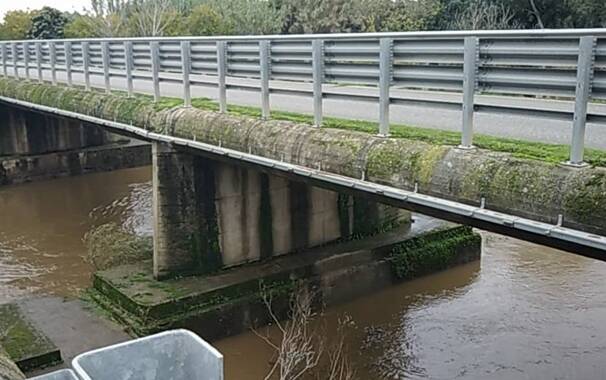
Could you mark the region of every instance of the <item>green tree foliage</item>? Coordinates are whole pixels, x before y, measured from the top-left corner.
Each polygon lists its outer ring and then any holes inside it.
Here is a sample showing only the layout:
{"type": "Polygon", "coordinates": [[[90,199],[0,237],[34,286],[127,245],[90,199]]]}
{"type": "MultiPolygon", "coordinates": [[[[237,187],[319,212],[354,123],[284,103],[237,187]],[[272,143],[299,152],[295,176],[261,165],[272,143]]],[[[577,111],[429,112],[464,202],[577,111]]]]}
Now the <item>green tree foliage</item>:
{"type": "Polygon", "coordinates": [[[66,25],[64,29],[64,36],[67,38],[82,38],[99,37],[103,37],[99,33],[99,28],[95,28],[96,21],[93,17],[85,15],[75,15],[66,25]]]}
{"type": "Polygon", "coordinates": [[[443,7],[439,0],[400,0],[391,3],[388,14],[384,18],[380,31],[404,31],[429,30],[437,28],[437,21],[442,11],[443,7]]]}
{"type": "Polygon", "coordinates": [[[48,7],[38,11],[15,11],[7,13],[4,23],[0,25],[0,39],[83,37],[166,36],[187,35],[256,35],[286,33],[314,33],[369,32],[460,29],[563,28],[606,27],[606,0],[91,0],[91,9],[85,13],[68,16],[48,7]]]}
{"type": "Polygon", "coordinates": [[[359,31],[360,27],[358,24],[361,20],[355,20],[357,1],[343,0],[284,0],[281,5],[281,9],[285,22],[283,25],[282,31],[286,33],[324,33],[347,32],[359,31]]]}
{"type": "Polygon", "coordinates": [[[204,0],[200,2],[209,6],[217,12],[226,24],[226,30],[229,30],[230,34],[243,35],[251,35],[256,34],[263,35],[280,33],[281,26],[282,22],[280,10],[274,6],[272,2],[265,0],[204,0]]]}
{"type": "Polygon", "coordinates": [[[43,7],[32,19],[31,26],[28,32],[28,38],[35,39],[50,39],[63,38],[65,25],[68,23],[68,19],[66,15],[59,10],[49,7],[43,7]]]}
{"type": "Polygon", "coordinates": [[[37,13],[33,11],[8,11],[5,16],[4,21],[0,27],[0,38],[7,40],[17,40],[26,39],[32,24],[32,19],[37,13]]]}
{"type": "Polygon", "coordinates": [[[232,27],[214,8],[207,4],[202,4],[193,8],[185,21],[186,31],[188,35],[200,36],[221,35],[226,35],[233,34],[232,27]]]}
{"type": "Polygon", "coordinates": [[[442,7],[440,0],[280,0],[279,5],[283,16],[282,33],[317,33],[358,32],[403,31],[429,29],[433,28],[442,7]]]}

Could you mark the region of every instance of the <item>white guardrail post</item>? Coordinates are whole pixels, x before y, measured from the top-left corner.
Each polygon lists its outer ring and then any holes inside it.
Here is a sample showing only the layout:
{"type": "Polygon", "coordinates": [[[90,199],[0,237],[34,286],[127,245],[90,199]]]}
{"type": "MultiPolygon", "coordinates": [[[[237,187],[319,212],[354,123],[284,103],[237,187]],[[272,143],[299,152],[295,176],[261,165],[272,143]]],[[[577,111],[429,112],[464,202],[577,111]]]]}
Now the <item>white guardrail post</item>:
{"type": "Polygon", "coordinates": [[[389,116],[390,98],[390,90],[392,79],[393,51],[393,42],[391,38],[381,38],[380,41],[379,68],[379,131],[378,135],[384,137],[388,137],[390,133],[390,120],[389,116]]]}
{"type": "Polygon", "coordinates": [[[323,92],[324,70],[324,41],[315,38],[312,42],[312,69],[313,91],[313,102],[314,124],[315,127],[322,127],[323,111],[323,92]]]}
{"type": "Polygon", "coordinates": [[[23,51],[25,76],[27,80],[30,80],[29,63],[30,63],[29,46],[29,42],[23,42],[22,47],[23,51]]]}
{"type": "Polygon", "coordinates": [[[4,77],[8,77],[7,62],[7,47],[5,43],[2,43],[0,46],[2,57],[2,61],[3,75],[4,77]]]}
{"type": "Polygon", "coordinates": [[[65,61],[66,69],[67,83],[68,87],[72,87],[73,85],[72,63],[72,43],[68,41],[64,43],[65,61]]]}
{"type": "Polygon", "coordinates": [[[85,85],[85,90],[89,91],[91,90],[90,73],[90,47],[89,42],[85,41],[81,44],[82,48],[82,55],[83,69],[83,73],[85,85]]]}
{"type": "Polygon", "coordinates": [[[220,108],[220,112],[223,113],[227,112],[226,81],[227,71],[227,57],[226,53],[227,47],[227,41],[216,41],[217,57],[217,65],[218,87],[218,95],[220,108]]]}
{"type": "Polygon", "coordinates": [[[592,86],[592,81],[595,53],[596,39],[592,36],[584,36],[579,39],[579,51],[577,69],[577,81],[576,86],[572,136],[570,151],[570,158],[567,164],[573,166],[585,166],[584,160],[584,154],[585,134],[588,104],[590,97],[592,86]]]}
{"type": "Polygon", "coordinates": [[[11,43],[12,54],[13,66],[14,77],[17,79],[19,78],[18,57],[18,48],[16,43],[11,43]]]}
{"type": "Polygon", "coordinates": [[[259,43],[260,70],[261,92],[261,97],[262,119],[270,119],[270,91],[269,87],[270,71],[270,41],[266,40],[260,40],[259,43]]]}
{"type": "Polygon", "coordinates": [[[150,44],[151,61],[152,75],[153,88],[154,98],[154,102],[158,102],[161,96],[160,89],[160,79],[159,75],[160,69],[160,61],[159,42],[153,40],[150,44]]]}
{"type": "Polygon", "coordinates": [[[133,41],[125,41],[124,44],[125,60],[125,64],[127,91],[129,97],[132,97],[134,95],[133,74],[134,63],[133,50],[133,41]]]}
{"type": "Polygon", "coordinates": [[[473,149],[473,134],[474,112],[474,98],[476,86],[476,80],[479,54],[478,47],[479,42],[477,37],[465,37],[464,42],[463,92],[462,115],[462,128],[461,143],[459,148],[464,149],[473,149]]]}
{"type": "Polygon", "coordinates": [[[111,88],[110,65],[110,61],[109,42],[104,40],[101,44],[102,50],[102,58],[103,72],[105,88],[106,93],[111,93],[111,88]]]}
{"type": "Polygon", "coordinates": [[[51,77],[52,83],[53,85],[57,85],[57,80],[56,59],[56,47],[55,42],[51,41],[49,44],[50,63],[51,71],[51,77]]]}
{"type": "Polygon", "coordinates": [[[181,49],[182,71],[183,76],[182,79],[183,83],[183,87],[184,107],[191,107],[191,85],[190,81],[191,61],[191,46],[189,41],[181,41],[181,49]]]}
{"type": "Polygon", "coordinates": [[[35,45],[35,52],[37,71],[38,82],[43,84],[44,80],[43,76],[42,59],[42,42],[36,42],[35,45]]]}

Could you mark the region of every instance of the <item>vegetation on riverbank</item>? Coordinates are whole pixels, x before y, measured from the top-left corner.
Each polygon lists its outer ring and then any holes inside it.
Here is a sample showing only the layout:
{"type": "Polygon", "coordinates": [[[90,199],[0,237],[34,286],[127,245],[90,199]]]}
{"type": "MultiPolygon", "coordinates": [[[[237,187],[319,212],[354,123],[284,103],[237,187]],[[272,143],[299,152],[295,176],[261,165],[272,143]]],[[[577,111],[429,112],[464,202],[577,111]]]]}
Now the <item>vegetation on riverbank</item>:
{"type": "Polygon", "coordinates": [[[474,246],[479,246],[481,243],[481,237],[468,226],[461,226],[456,228],[435,232],[400,243],[393,248],[390,254],[390,258],[393,270],[398,279],[406,280],[411,279],[446,269],[455,265],[461,260],[462,253],[474,246]]]}

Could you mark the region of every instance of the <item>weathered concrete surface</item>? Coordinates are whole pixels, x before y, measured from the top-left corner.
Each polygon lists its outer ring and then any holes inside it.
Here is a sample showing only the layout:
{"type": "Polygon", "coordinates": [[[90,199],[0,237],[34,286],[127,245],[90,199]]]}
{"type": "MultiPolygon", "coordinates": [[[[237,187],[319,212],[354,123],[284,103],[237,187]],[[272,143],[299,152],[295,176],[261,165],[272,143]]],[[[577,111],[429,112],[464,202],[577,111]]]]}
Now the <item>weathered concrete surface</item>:
{"type": "Polygon", "coordinates": [[[147,262],[121,266],[95,273],[92,297],[139,336],[171,328],[187,328],[197,332],[206,339],[216,339],[242,332],[269,322],[266,308],[261,299],[262,290],[271,295],[275,313],[286,318],[289,294],[297,283],[307,285],[318,291],[319,301],[327,305],[337,304],[388,286],[400,281],[480,259],[480,237],[467,227],[454,227],[449,223],[414,224],[409,232],[405,227],[369,238],[308,250],[299,255],[285,255],[268,262],[255,263],[204,276],[192,276],[162,281],[154,280],[151,263],[147,262]],[[398,258],[403,248],[418,248],[417,257],[422,258],[424,265],[409,267],[408,276],[399,276],[401,262],[398,258]],[[420,239],[426,239],[434,243],[425,249],[425,243],[420,239]]]}
{"type": "Polygon", "coordinates": [[[16,303],[4,304],[0,306],[0,345],[4,347],[9,356],[17,365],[23,371],[29,371],[38,368],[54,365],[62,361],[61,355],[59,350],[51,340],[33,323],[24,314],[16,303]]]}
{"type": "Polygon", "coordinates": [[[368,236],[410,222],[410,212],[295,182],[255,170],[228,164],[181,152],[164,143],[153,143],[154,275],[160,279],[187,274],[199,274],[295,252],[354,236],[368,236]]]}
{"type": "Polygon", "coordinates": [[[0,380],[21,380],[26,379],[24,375],[16,365],[8,356],[8,355],[0,344],[0,380]]]}
{"type": "Polygon", "coordinates": [[[64,361],[62,365],[35,372],[27,375],[34,376],[69,366],[74,357],[84,352],[122,342],[131,338],[120,326],[101,315],[99,310],[91,309],[91,305],[81,300],[67,300],[57,297],[34,297],[18,301],[20,309],[34,324],[60,348],[64,361]]]}
{"type": "Polygon", "coordinates": [[[481,150],[463,151],[453,147],[432,145],[422,142],[403,139],[383,139],[363,133],[326,129],[315,129],[307,125],[275,120],[263,121],[189,108],[180,108],[160,110],[147,99],[129,99],[124,97],[0,78],[0,95],[107,119],[120,121],[158,132],[223,146],[293,163],[314,167],[321,162],[323,170],[357,178],[364,173],[368,180],[410,190],[417,181],[422,192],[470,204],[479,204],[481,197],[485,197],[488,208],[540,221],[555,223],[559,214],[563,214],[565,226],[606,236],[606,168],[571,169],[544,162],[513,157],[509,154],[481,150]]]}
{"type": "Polygon", "coordinates": [[[0,157],[0,186],[74,175],[116,170],[149,165],[151,164],[151,146],[147,143],[132,141],[127,143],[115,143],[72,151],[61,151],[36,155],[0,157]]]}

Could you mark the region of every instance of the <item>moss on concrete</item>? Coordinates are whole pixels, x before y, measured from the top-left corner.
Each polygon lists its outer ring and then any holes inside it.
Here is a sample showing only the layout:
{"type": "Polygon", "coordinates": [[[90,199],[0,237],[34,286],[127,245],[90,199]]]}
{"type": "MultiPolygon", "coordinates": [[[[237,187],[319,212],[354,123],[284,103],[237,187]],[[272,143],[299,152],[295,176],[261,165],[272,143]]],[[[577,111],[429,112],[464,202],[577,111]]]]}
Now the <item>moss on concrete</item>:
{"type": "Polygon", "coordinates": [[[25,380],[25,376],[13,361],[11,360],[6,352],[0,344],[0,379],[11,380],[25,380]]]}
{"type": "MultiPolygon", "coordinates": [[[[606,236],[606,218],[595,215],[606,215],[606,193],[602,185],[591,184],[592,179],[604,176],[606,168],[596,167],[581,170],[561,167],[556,164],[567,159],[568,147],[475,135],[475,145],[491,150],[462,151],[455,148],[459,141],[459,134],[399,126],[392,127],[392,139],[377,138],[375,123],[327,118],[323,128],[311,128],[309,116],[277,112],[272,113],[275,119],[267,121],[257,119],[258,109],[232,106],[229,114],[217,114],[214,102],[196,98],[193,108],[177,107],[182,103],[174,99],[163,99],[155,105],[148,96],[128,98],[123,95],[83,91],[4,78],[0,80],[0,95],[54,107],[64,108],[93,116],[130,123],[148,130],[209,143],[310,167],[320,167],[326,171],[357,178],[362,178],[410,190],[417,181],[422,192],[472,204],[479,204],[481,197],[485,197],[489,208],[545,222],[554,222],[559,214],[564,215],[564,225],[606,236]]],[[[587,149],[587,161],[597,166],[606,166],[606,152],[587,149]]]]}
{"type": "Polygon", "coordinates": [[[470,227],[462,226],[457,228],[439,231],[410,240],[401,243],[395,246],[390,253],[390,259],[394,273],[398,279],[410,279],[449,268],[460,262],[461,258],[461,252],[474,248],[478,250],[481,243],[481,238],[478,234],[474,233],[470,227]]]}
{"type": "Polygon", "coordinates": [[[567,195],[564,201],[567,214],[572,216],[583,222],[590,223],[596,220],[606,220],[606,211],[603,206],[606,204],[606,173],[600,172],[586,177],[577,175],[574,181],[576,185],[573,191],[567,195]]]}
{"type": "MultiPolygon", "coordinates": [[[[129,327],[135,335],[144,335],[165,329],[183,327],[194,329],[205,337],[221,337],[248,329],[252,323],[265,323],[266,309],[262,301],[263,292],[274,298],[287,301],[297,282],[319,287],[320,293],[334,274],[353,273],[360,268],[368,272],[368,279],[387,277],[391,279],[390,263],[392,247],[418,247],[430,240],[433,244],[443,243],[440,251],[443,256],[450,255],[449,265],[479,259],[479,246],[476,234],[466,240],[462,238],[470,229],[460,231],[451,224],[432,227],[430,231],[416,231],[408,235],[401,230],[388,233],[378,237],[343,243],[337,246],[310,250],[297,255],[285,255],[268,262],[263,262],[230,269],[210,275],[180,278],[157,282],[153,277],[150,262],[127,265],[96,273],[93,282],[94,290],[89,293],[92,299],[110,312],[114,318],[129,327]],[[428,240],[418,240],[425,234],[428,240]]],[[[426,259],[432,262],[426,265],[434,271],[444,268],[435,264],[430,251],[426,259]]],[[[425,258],[418,256],[418,266],[423,267],[425,258]]],[[[418,269],[416,275],[424,274],[418,269]]],[[[401,279],[393,277],[394,282],[401,279]]],[[[332,289],[324,289],[330,293],[332,289]]]]}
{"type": "Polygon", "coordinates": [[[19,308],[16,304],[5,304],[0,306],[0,346],[4,347],[9,356],[17,365],[22,371],[26,371],[56,364],[61,362],[61,357],[59,351],[52,342],[29,321],[21,312],[19,308]]]}

